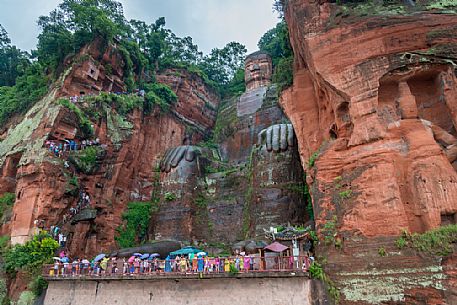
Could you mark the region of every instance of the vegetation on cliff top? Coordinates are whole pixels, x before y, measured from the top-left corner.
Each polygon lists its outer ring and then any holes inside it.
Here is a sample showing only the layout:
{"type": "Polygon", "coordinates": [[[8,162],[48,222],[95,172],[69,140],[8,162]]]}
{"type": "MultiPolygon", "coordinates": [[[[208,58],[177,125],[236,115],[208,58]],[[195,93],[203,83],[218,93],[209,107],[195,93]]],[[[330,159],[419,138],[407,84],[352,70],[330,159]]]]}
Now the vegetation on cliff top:
{"type": "MultiPolygon", "coordinates": [[[[37,50],[32,51],[32,55],[18,49],[10,44],[10,40],[4,28],[0,26],[0,126],[16,113],[23,113],[47,92],[49,84],[59,76],[66,68],[67,61],[79,53],[82,48],[95,40],[101,41],[101,53],[110,45],[114,45],[124,59],[124,80],[129,92],[135,88],[147,89],[146,83],[155,83],[155,74],[168,68],[182,68],[198,75],[209,85],[216,89],[222,96],[234,94],[244,89],[244,81],[243,66],[246,49],[241,43],[231,42],[221,49],[215,48],[208,55],[204,55],[190,37],[181,38],[165,27],[165,21],[163,17],[150,24],[137,20],[126,21],[121,3],[113,0],[65,0],[47,16],[41,16],[38,21],[41,32],[38,37],[37,50]]],[[[150,104],[158,104],[163,111],[168,105],[163,103],[164,99],[157,99],[155,90],[147,99],[150,104]]]]}
{"type": "Polygon", "coordinates": [[[432,255],[441,256],[446,256],[450,254],[454,251],[455,244],[457,244],[457,225],[447,225],[426,232],[422,234],[412,233],[405,231],[402,235],[396,242],[396,245],[400,248],[407,246],[413,247],[418,250],[432,255]]]}
{"type": "Polygon", "coordinates": [[[280,92],[293,84],[293,52],[290,43],[288,27],[284,20],[277,24],[275,28],[271,29],[262,36],[258,43],[259,49],[266,52],[271,55],[274,70],[272,78],[274,83],[278,85],[280,92]]]}

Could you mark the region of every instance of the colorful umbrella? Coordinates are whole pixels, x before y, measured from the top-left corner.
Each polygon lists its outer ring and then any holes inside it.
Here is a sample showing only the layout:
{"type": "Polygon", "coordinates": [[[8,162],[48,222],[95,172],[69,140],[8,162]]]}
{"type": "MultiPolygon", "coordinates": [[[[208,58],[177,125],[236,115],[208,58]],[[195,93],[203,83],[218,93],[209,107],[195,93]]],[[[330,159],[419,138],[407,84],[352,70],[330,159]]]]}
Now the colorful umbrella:
{"type": "Polygon", "coordinates": [[[133,256],[138,256],[138,257],[143,255],[140,253],[134,253],[133,256]]]}
{"type": "Polygon", "coordinates": [[[201,252],[197,253],[197,256],[207,256],[207,253],[205,252],[201,252]]]}
{"type": "Polygon", "coordinates": [[[133,263],[136,257],[135,256],[131,256],[128,260],[128,263],[133,263]]]}
{"type": "Polygon", "coordinates": [[[146,253],[147,254],[144,254],[139,258],[143,260],[145,259],[148,259],[150,255],[146,253]]]}
{"type": "Polygon", "coordinates": [[[68,263],[69,262],[69,258],[68,257],[64,257],[59,260],[63,263],[68,263]]]}
{"type": "Polygon", "coordinates": [[[159,257],[160,257],[160,254],[158,253],[152,253],[154,254],[150,254],[150,258],[159,257]]]}
{"type": "Polygon", "coordinates": [[[103,259],[104,257],[105,259],[106,254],[102,254],[104,253],[97,255],[94,260],[94,262],[97,262],[103,259]]]}

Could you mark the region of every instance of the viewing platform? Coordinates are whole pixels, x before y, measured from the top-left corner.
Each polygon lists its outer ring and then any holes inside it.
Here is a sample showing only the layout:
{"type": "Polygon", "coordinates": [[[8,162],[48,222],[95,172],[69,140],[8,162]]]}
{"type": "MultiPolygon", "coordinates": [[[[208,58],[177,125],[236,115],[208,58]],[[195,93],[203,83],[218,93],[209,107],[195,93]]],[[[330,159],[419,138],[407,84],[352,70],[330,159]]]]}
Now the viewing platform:
{"type": "Polygon", "coordinates": [[[309,272],[296,271],[284,270],[282,271],[258,271],[242,273],[212,273],[208,274],[202,273],[203,274],[195,273],[177,273],[173,272],[169,273],[149,274],[138,274],[90,275],[65,275],[56,276],[44,275],[45,280],[50,281],[114,281],[125,280],[129,281],[146,280],[194,280],[225,279],[230,278],[243,279],[276,278],[309,278],[309,272]]]}

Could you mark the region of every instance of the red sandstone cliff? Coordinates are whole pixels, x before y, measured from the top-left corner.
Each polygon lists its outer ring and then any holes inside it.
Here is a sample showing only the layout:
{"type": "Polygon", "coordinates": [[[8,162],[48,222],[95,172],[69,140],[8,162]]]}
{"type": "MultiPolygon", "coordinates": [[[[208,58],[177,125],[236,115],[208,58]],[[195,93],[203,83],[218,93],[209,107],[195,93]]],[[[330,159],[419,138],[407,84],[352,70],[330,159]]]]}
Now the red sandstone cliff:
{"type": "MultiPolygon", "coordinates": [[[[121,216],[128,202],[136,200],[149,200],[156,180],[156,168],[161,157],[169,147],[178,146],[187,141],[200,141],[209,132],[215,121],[218,96],[198,77],[185,71],[173,70],[158,76],[159,81],[171,86],[178,96],[178,100],[169,113],[161,113],[157,110],[146,116],[138,108],[127,116],[127,129],[114,125],[116,114],[114,110],[96,109],[100,114],[98,121],[93,121],[95,135],[105,147],[105,154],[98,159],[98,168],[91,174],[78,173],[79,182],[91,196],[92,207],[97,211],[97,217],[91,221],[85,221],[63,227],[69,239],[68,248],[73,255],[91,255],[116,248],[115,239],[116,229],[122,222],[121,216]]],[[[46,228],[62,223],[63,216],[78,200],[67,192],[72,169],[65,169],[63,160],[52,156],[43,145],[48,138],[72,139],[79,136],[78,120],[75,115],[57,103],[57,97],[97,93],[101,91],[123,91],[123,62],[115,46],[110,46],[101,54],[97,41],[83,49],[77,57],[67,63],[72,63],[51,91],[28,112],[22,122],[10,128],[0,149],[1,191],[16,192],[16,200],[11,221],[3,228],[10,232],[13,243],[26,241],[36,229],[38,219],[46,228]]]]}
{"type": "MultiPolygon", "coordinates": [[[[329,234],[343,242],[342,252],[322,249],[321,255],[328,255],[329,268],[343,292],[343,300],[373,303],[405,300],[404,293],[411,284],[391,283],[384,277],[386,289],[392,288],[392,295],[382,297],[362,296],[366,294],[387,294],[381,283],[361,278],[364,271],[368,277],[374,265],[383,270],[380,274],[401,273],[401,268],[420,268],[433,265],[432,260],[416,260],[413,254],[401,253],[398,257],[378,262],[377,248],[389,246],[402,231],[422,232],[447,224],[457,222],[457,172],[453,150],[457,140],[457,91],[456,64],[457,56],[457,15],[427,11],[407,12],[387,17],[373,9],[360,16],[356,16],[357,4],[354,10],[324,1],[288,0],[285,14],[295,55],[294,85],[283,94],[281,102],[296,131],[302,162],[306,167],[310,158],[315,159],[314,165],[307,170],[318,230],[322,238],[329,234]],[[336,232],[328,232],[329,225],[336,226],[336,232]],[[373,251],[369,254],[360,250],[372,247],[373,251]],[[355,284],[358,280],[363,283],[359,288],[355,284]]],[[[455,285],[450,297],[437,287],[441,285],[432,280],[426,286],[438,288],[433,294],[423,297],[425,304],[435,304],[434,297],[448,304],[455,302],[455,285]]],[[[407,273],[419,286],[422,280],[410,269],[407,273]]],[[[411,300],[418,301],[413,292],[411,300]]],[[[435,275],[429,274],[431,280],[435,275]]]]}

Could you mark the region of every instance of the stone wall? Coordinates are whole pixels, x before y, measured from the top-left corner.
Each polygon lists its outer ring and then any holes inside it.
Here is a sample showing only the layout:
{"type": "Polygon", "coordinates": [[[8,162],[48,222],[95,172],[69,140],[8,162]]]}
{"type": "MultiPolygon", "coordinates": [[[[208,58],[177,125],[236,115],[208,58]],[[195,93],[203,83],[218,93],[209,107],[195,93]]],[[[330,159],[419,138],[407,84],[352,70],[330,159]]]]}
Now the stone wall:
{"type": "Polygon", "coordinates": [[[262,305],[320,305],[329,304],[323,292],[321,283],[300,277],[293,278],[236,278],[214,279],[192,280],[188,279],[172,280],[163,279],[159,280],[124,280],[102,281],[79,281],[75,280],[51,281],[46,294],[44,305],[109,305],[113,304],[132,305],[157,304],[168,305],[180,304],[199,305],[212,305],[216,304],[225,305],[239,304],[262,305]]]}

